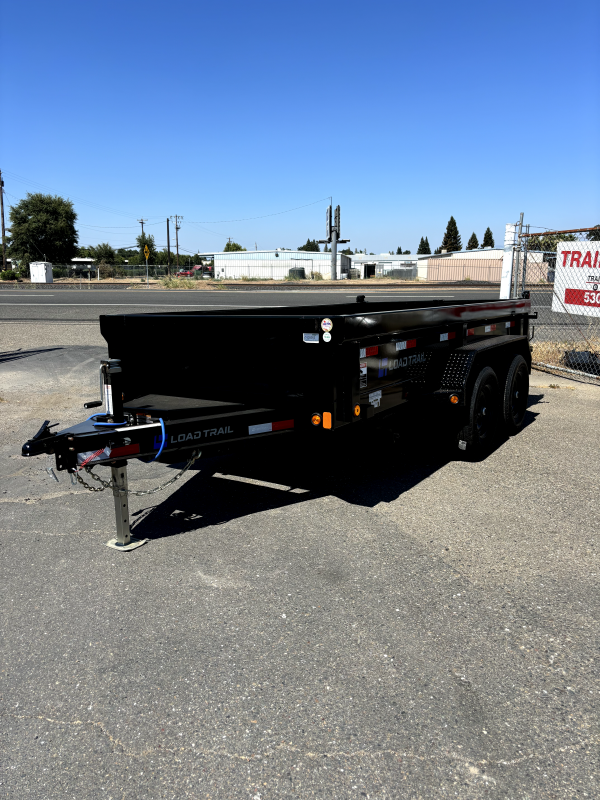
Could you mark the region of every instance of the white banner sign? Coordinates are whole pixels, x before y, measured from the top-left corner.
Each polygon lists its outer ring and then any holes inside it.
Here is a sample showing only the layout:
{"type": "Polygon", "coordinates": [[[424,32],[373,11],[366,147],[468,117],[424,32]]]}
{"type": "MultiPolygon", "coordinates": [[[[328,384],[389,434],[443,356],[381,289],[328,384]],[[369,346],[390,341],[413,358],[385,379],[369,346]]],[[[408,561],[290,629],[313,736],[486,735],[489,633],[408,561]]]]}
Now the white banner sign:
{"type": "Polygon", "coordinates": [[[552,310],[558,312],[600,317],[600,242],[577,242],[560,242],[557,246],[557,252],[552,310]]]}

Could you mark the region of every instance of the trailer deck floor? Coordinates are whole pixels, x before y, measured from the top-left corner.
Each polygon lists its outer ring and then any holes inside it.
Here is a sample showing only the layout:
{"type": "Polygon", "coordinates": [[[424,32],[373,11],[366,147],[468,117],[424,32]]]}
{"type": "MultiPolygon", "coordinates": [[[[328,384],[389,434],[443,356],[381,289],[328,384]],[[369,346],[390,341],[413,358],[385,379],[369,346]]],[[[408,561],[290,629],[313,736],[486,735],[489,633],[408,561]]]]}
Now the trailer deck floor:
{"type": "Polygon", "coordinates": [[[154,417],[163,416],[171,419],[176,418],[196,417],[249,410],[250,407],[242,403],[231,401],[211,399],[191,398],[158,394],[150,394],[133,399],[124,404],[125,411],[132,413],[144,413],[154,417]]]}

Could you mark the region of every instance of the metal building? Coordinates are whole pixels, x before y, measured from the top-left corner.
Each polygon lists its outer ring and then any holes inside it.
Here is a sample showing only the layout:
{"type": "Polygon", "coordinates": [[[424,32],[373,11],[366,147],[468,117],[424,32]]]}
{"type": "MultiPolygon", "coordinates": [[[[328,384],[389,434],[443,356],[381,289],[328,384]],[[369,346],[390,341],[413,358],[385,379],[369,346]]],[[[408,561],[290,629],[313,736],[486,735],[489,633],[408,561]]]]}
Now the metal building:
{"type": "MultiPolygon", "coordinates": [[[[283,280],[292,278],[307,279],[314,277],[330,280],[331,274],[331,253],[276,249],[259,251],[241,251],[214,253],[214,275],[216,279],[244,279],[283,280]]],[[[337,257],[338,275],[347,279],[351,263],[350,257],[338,253],[337,257]]]]}

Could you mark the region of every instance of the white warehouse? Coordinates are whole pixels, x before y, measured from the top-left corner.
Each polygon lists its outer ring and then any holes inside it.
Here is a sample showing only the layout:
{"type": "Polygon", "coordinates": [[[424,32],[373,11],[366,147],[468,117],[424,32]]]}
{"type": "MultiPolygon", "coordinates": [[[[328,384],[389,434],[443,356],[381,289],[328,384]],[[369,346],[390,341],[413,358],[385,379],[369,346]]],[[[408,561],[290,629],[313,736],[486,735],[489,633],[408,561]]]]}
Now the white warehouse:
{"type": "MultiPolygon", "coordinates": [[[[291,277],[310,279],[315,273],[324,279],[329,281],[331,274],[331,253],[287,250],[276,250],[222,252],[213,254],[214,262],[214,276],[218,279],[245,279],[282,280],[291,277]]],[[[337,258],[338,277],[347,278],[352,261],[348,256],[338,253],[337,258]]]]}

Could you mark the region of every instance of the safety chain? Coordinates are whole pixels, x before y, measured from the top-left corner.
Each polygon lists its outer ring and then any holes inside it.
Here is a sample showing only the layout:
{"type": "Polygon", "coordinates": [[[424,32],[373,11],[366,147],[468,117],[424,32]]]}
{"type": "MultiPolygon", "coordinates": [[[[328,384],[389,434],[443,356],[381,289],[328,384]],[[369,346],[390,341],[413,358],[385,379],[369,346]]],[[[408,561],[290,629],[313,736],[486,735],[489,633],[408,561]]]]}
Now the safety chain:
{"type": "MultiPolygon", "coordinates": [[[[179,479],[192,465],[201,456],[201,451],[194,451],[191,457],[183,468],[173,477],[166,482],[153,489],[140,491],[135,491],[127,490],[128,495],[140,496],[153,494],[166,488],[179,479]]],[[[104,480],[93,472],[92,467],[85,466],[84,469],[91,477],[95,481],[101,484],[101,487],[95,487],[89,484],[81,477],[80,473],[77,473],[76,478],[78,483],[91,492],[101,492],[107,489],[113,489],[114,485],[112,480],[108,481],[104,480]]]]}

